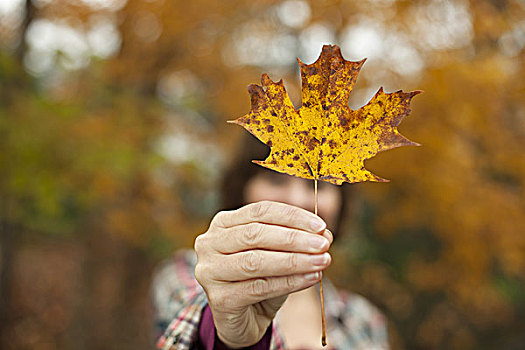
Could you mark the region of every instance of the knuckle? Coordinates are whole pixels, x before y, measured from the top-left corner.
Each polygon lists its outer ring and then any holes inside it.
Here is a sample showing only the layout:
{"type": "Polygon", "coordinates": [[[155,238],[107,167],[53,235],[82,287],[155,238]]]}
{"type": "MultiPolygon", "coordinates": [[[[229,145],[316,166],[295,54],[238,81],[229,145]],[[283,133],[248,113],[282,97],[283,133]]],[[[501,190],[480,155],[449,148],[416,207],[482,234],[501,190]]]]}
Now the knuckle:
{"type": "Polygon", "coordinates": [[[297,259],[298,257],[296,253],[290,253],[288,259],[288,266],[291,271],[295,271],[297,268],[298,264],[297,259]]]}
{"type": "Polygon", "coordinates": [[[198,281],[201,286],[204,281],[203,276],[202,265],[201,264],[197,264],[194,269],[194,274],[197,281],[198,281]]]}
{"type": "Polygon", "coordinates": [[[243,255],[241,259],[240,266],[243,271],[249,274],[252,274],[259,270],[260,267],[262,263],[262,256],[256,252],[254,251],[250,251],[243,254],[243,255]]]}
{"type": "Polygon", "coordinates": [[[260,201],[262,202],[253,203],[251,206],[250,210],[250,214],[252,218],[257,219],[264,216],[268,211],[270,209],[271,203],[268,201],[260,201]]]}
{"type": "Polygon", "coordinates": [[[212,220],[211,225],[211,226],[226,227],[227,227],[226,222],[227,213],[225,211],[221,211],[217,213],[212,220]]]}
{"type": "Polygon", "coordinates": [[[242,235],[243,243],[248,246],[251,247],[255,247],[260,240],[262,233],[263,226],[260,224],[255,223],[251,223],[251,224],[246,225],[244,231],[243,229],[242,235]]]}
{"type": "Polygon", "coordinates": [[[260,278],[253,280],[250,284],[250,290],[252,294],[253,295],[258,296],[268,294],[269,290],[270,292],[270,287],[269,283],[266,279],[262,278],[260,278]]]}
{"type": "Polygon", "coordinates": [[[252,273],[256,272],[260,268],[262,260],[262,257],[257,253],[253,251],[243,254],[243,258],[241,263],[241,267],[244,271],[248,273],[252,273]]]}
{"type": "Polygon", "coordinates": [[[297,209],[297,208],[291,206],[287,206],[283,211],[283,216],[290,221],[292,221],[298,217],[299,213],[297,209]]]}
{"type": "Polygon", "coordinates": [[[287,290],[294,290],[296,287],[296,279],[293,277],[295,276],[286,276],[284,279],[284,285],[287,290]]]}
{"type": "Polygon", "coordinates": [[[211,277],[210,275],[210,271],[214,271],[210,269],[208,264],[198,262],[195,266],[194,271],[195,277],[199,283],[203,282],[204,283],[211,277]]]}
{"type": "Polygon", "coordinates": [[[296,244],[299,233],[298,230],[290,230],[286,236],[285,237],[285,242],[287,246],[293,246],[296,244]]]}
{"type": "Polygon", "coordinates": [[[200,252],[203,246],[203,241],[204,237],[201,233],[201,235],[197,236],[194,242],[194,249],[197,254],[200,252]]]}
{"type": "Polygon", "coordinates": [[[228,298],[225,298],[222,293],[218,292],[209,292],[207,295],[209,304],[213,306],[214,308],[221,309],[225,308],[227,301],[228,298]]]}

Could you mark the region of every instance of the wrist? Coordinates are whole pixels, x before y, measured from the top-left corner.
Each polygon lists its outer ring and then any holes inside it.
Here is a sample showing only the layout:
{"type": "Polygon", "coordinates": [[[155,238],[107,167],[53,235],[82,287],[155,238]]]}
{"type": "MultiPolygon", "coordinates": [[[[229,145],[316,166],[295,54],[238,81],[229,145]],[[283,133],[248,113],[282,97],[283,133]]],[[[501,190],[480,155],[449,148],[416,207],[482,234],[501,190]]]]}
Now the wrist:
{"type": "Polygon", "coordinates": [[[272,333],[272,325],[271,322],[265,332],[258,341],[250,345],[237,345],[233,344],[227,345],[219,338],[218,333],[216,328],[215,330],[215,343],[214,350],[232,350],[236,349],[251,350],[269,350],[270,348],[272,333]]]}
{"type": "Polygon", "coordinates": [[[259,337],[255,336],[251,336],[247,334],[242,334],[238,333],[234,334],[224,334],[216,328],[216,344],[219,345],[217,349],[241,349],[249,347],[257,343],[261,339],[263,335],[259,337]]]}
{"type": "Polygon", "coordinates": [[[246,348],[258,343],[262,339],[271,323],[271,320],[263,320],[252,319],[249,312],[244,312],[238,315],[226,314],[214,314],[214,318],[216,334],[216,338],[229,348],[236,349],[246,348]]]}

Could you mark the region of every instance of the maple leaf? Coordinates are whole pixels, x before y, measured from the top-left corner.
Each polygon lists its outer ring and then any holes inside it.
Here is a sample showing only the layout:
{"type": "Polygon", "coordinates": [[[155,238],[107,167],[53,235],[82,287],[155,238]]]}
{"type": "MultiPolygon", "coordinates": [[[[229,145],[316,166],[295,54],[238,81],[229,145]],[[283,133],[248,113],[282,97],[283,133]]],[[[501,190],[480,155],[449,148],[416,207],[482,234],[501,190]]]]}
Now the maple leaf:
{"type": "Polygon", "coordinates": [[[313,64],[307,65],[298,60],[301,72],[302,88],[302,106],[296,111],[281,81],[273,82],[266,73],[262,75],[261,86],[253,84],[248,87],[251,98],[251,109],[249,113],[231,122],[242,126],[271,148],[269,156],[263,161],[253,161],[260,165],[276,171],[308,179],[321,180],[337,184],[367,181],[387,182],[364,168],[364,161],[373,157],[379,152],[397,147],[418,144],[409,140],[400,134],[397,128],[403,117],[409,114],[411,98],[422,91],[385,93],[381,87],[368,104],[356,110],[350,109],[348,105],[349,97],[360,70],[365,60],[354,62],[345,60],[342,56],[339,47],[335,45],[324,45],[319,58],[313,64]]]}

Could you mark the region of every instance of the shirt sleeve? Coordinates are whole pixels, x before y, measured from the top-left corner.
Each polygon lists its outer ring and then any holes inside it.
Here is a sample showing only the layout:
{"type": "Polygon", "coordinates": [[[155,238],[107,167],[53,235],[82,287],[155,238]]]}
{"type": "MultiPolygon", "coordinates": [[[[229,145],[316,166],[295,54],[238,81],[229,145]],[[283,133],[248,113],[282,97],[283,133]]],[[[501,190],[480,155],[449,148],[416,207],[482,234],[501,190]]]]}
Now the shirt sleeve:
{"type": "Polygon", "coordinates": [[[355,294],[344,293],[344,307],[342,307],[341,318],[342,325],[346,330],[345,335],[340,342],[343,348],[379,350],[385,350],[389,349],[387,323],[385,316],[378,309],[362,296],[355,294]]]}
{"type": "MultiPolygon", "coordinates": [[[[201,322],[199,326],[199,331],[198,350],[230,350],[230,348],[223,344],[216,335],[215,327],[213,318],[210,307],[206,306],[203,312],[201,322]]],[[[272,326],[270,325],[264,335],[259,342],[251,346],[243,348],[243,350],[269,350],[271,341],[272,331],[272,326]]]]}
{"type": "Polygon", "coordinates": [[[204,308],[207,304],[206,295],[195,279],[193,272],[193,255],[181,250],[171,259],[162,264],[155,272],[152,283],[152,296],[155,318],[155,336],[157,349],[170,350],[185,350],[194,349],[198,336],[198,329],[204,308]]]}
{"type": "MultiPolygon", "coordinates": [[[[154,273],[151,288],[151,293],[155,322],[154,337],[157,349],[168,350],[188,350],[198,349],[199,339],[199,331],[204,312],[208,303],[206,294],[194,277],[194,267],[196,263],[196,256],[194,252],[189,250],[183,250],[177,252],[173,257],[159,265],[154,273]]],[[[276,350],[282,350],[284,347],[277,331],[270,326],[264,337],[257,345],[262,347],[250,347],[249,350],[265,350],[270,348],[276,350]]],[[[220,343],[215,344],[215,327],[213,323],[213,349],[218,350],[220,343]]]]}

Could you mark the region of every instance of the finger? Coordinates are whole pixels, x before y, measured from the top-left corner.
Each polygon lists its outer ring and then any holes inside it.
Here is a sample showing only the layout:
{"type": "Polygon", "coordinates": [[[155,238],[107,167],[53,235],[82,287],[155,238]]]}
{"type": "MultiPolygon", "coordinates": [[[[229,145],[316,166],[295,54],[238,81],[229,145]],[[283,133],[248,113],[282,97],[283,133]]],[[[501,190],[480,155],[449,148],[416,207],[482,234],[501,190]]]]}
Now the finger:
{"type": "Polygon", "coordinates": [[[233,211],[224,211],[217,214],[212,221],[212,225],[216,225],[220,227],[225,228],[256,222],[278,225],[295,228],[314,233],[320,232],[326,228],[326,223],[318,216],[306,210],[287,204],[269,201],[260,201],[262,202],[253,203],[233,211]]]}
{"type": "Polygon", "coordinates": [[[259,223],[251,223],[233,227],[222,231],[216,235],[210,235],[210,244],[220,253],[227,254],[256,249],[263,249],[277,251],[309,253],[320,253],[328,250],[330,245],[329,237],[300,230],[276,225],[271,225],[259,223]]]}
{"type": "Polygon", "coordinates": [[[227,296],[223,302],[226,303],[232,303],[231,307],[246,306],[266,300],[282,296],[308,288],[315,284],[321,279],[322,272],[312,272],[312,273],[273,277],[260,278],[237,282],[228,285],[227,296]]]}
{"type": "Polygon", "coordinates": [[[219,256],[217,266],[221,268],[209,269],[208,272],[213,279],[219,281],[239,281],[263,277],[282,276],[319,271],[325,269],[330,264],[331,260],[329,253],[315,254],[290,253],[260,250],[251,250],[233,254],[219,256]]]}
{"type": "Polygon", "coordinates": [[[327,230],[324,230],[322,234],[325,238],[329,240],[330,246],[333,242],[334,238],[333,234],[330,230],[326,229],[327,230]]]}

